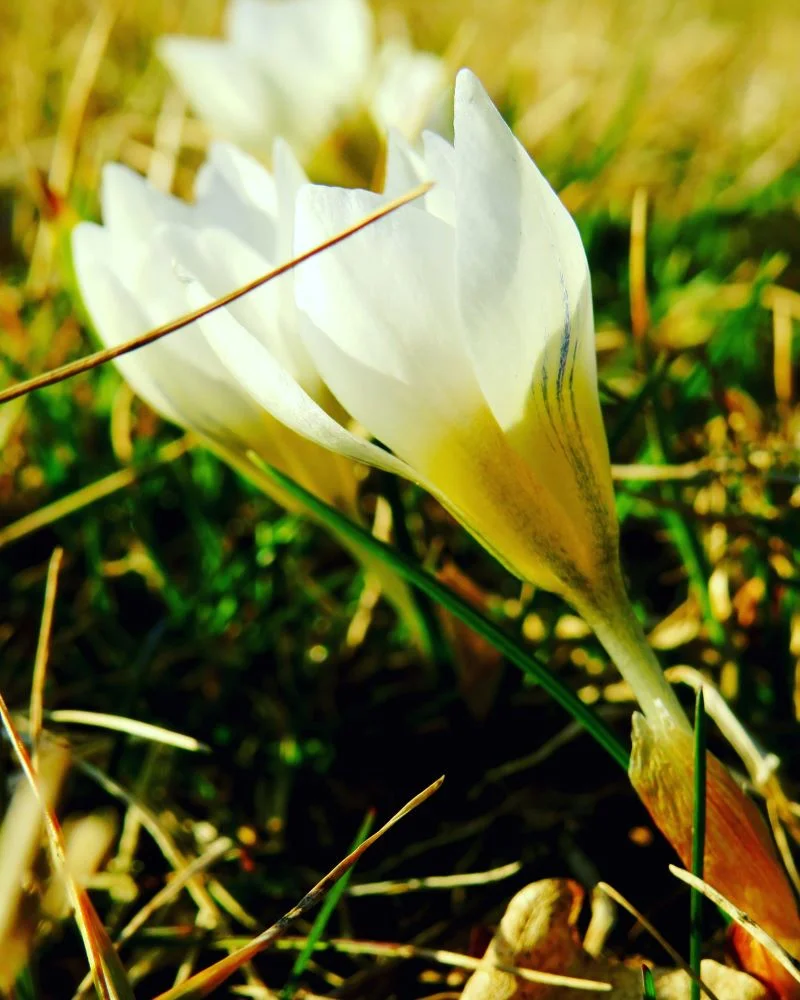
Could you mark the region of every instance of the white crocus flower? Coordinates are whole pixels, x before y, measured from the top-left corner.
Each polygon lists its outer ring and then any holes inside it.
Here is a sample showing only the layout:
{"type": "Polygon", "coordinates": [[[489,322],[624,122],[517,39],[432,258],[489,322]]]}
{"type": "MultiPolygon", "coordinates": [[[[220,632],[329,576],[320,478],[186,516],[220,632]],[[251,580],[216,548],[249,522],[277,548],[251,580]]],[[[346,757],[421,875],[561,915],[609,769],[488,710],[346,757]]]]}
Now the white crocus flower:
{"type": "MultiPolygon", "coordinates": [[[[607,446],[598,399],[590,275],[578,230],[565,208],[503,121],[474,75],[463,69],[455,87],[454,146],[430,132],[424,136],[424,156],[418,158],[397,136],[391,141],[385,193],[306,186],[299,192],[295,250],[302,251],[350,225],[423,176],[436,182],[427,198],[384,219],[298,268],[295,292],[305,319],[300,331],[316,367],[340,403],[384,448],[364,442],[318,406],[249,326],[228,310],[212,314],[200,324],[221,361],[253,399],[297,431],[344,454],[397,472],[424,485],[491,551],[518,576],[564,596],[584,614],[629,679],[646,711],[665,704],[672,715],[684,719],[675,697],[646,646],[626,599],[618,559],[618,533],[607,446]]],[[[214,262],[211,258],[192,290],[195,305],[213,296],[214,262]]]]}
{"type": "Polygon", "coordinates": [[[373,16],[365,0],[231,0],[225,12],[224,39],[166,36],[158,42],[159,55],[186,95],[195,113],[217,134],[259,152],[268,151],[279,134],[303,157],[311,153],[337,126],[343,118],[366,106],[380,125],[398,128],[410,137],[428,123],[434,128],[441,98],[447,89],[446,71],[441,59],[391,40],[376,53],[373,16]]]}
{"type": "MultiPolygon", "coordinates": [[[[142,177],[124,166],[112,163],[104,168],[101,199],[104,224],[80,223],[73,232],[73,257],[78,286],[96,332],[107,346],[115,345],[186,314],[192,273],[206,257],[214,262],[206,284],[216,296],[227,293],[267,272],[292,256],[295,195],[306,178],[287,146],[279,141],[274,148],[275,175],[229,144],[215,143],[197,177],[195,202],[191,205],[153,189],[142,177]]],[[[136,393],[167,419],[195,433],[206,445],[286,507],[297,508],[248,458],[250,451],[288,475],[322,500],[358,520],[357,479],[352,462],[287,428],[240,388],[237,378],[223,367],[195,323],[169,336],[116,360],[117,365],[136,393]]],[[[333,419],[348,419],[320,376],[298,332],[298,317],[291,273],[265,285],[229,307],[231,317],[254,331],[263,350],[279,361],[287,379],[333,419]]],[[[344,543],[369,572],[380,575],[382,587],[420,639],[415,610],[405,586],[353,542],[344,543]]]]}
{"type": "Polygon", "coordinates": [[[385,131],[395,130],[408,140],[415,140],[425,128],[446,136],[452,127],[449,119],[452,89],[448,84],[446,67],[442,59],[432,53],[415,50],[406,40],[388,39],[378,52],[372,76],[373,84],[368,100],[368,107],[377,125],[385,131]]]}

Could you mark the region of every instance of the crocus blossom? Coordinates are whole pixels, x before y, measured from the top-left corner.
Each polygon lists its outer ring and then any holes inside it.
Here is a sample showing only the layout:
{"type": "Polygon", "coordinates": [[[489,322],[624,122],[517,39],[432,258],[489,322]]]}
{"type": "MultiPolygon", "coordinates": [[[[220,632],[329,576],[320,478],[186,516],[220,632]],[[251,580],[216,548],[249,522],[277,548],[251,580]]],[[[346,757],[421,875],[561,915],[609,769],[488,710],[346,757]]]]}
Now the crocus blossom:
{"type": "MultiPolygon", "coordinates": [[[[298,193],[295,250],[301,252],[341,230],[424,178],[436,182],[428,196],[299,267],[296,282],[300,335],[316,369],[343,408],[385,447],[366,442],[317,404],[262,341],[255,326],[225,309],[199,322],[219,359],[253,401],[300,433],[353,458],[394,471],[424,485],[492,552],[518,576],[563,595],[581,610],[607,645],[647,710],[658,701],[682,718],[679,706],[654,659],[642,663],[637,626],[630,619],[618,561],[618,533],[607,447],[598,400],[590,276],[579,232],[565,208],[505,124],[473,73],[461,71],[455,91],[454,145],[429,132],[420,157],[396,133],[391,137],[384,194],[307,185],[298,193]]],[[[194,306],[210,300],[219,284],[211,258],[201,268],[184,256],[178,259],[197,279],[186,287],[194,306]]]]}
{"type": "Polygon", "coordinates": [[[410,137],[426,125],[436,126],[448,80],[442,60],[430,53],[418,52],[406,43],[391,39],[376,51],[373,17],[365,0],[231,0],[225,12],[224,39],[166,36],[159,41],[158,54],[186,95],[194,111],[219,135],[257,151],[269,151],[274,138],[280,135],[302,156],[309,154],[330,134],[344,117],[366,107],[380,126],[398,128],[410,137]]]}
{"type": "MultiPolygon", "coordinates": [[[[73,231],[73,257],[78,285],[95,330],[106,345],[113,346],[187,313],[187,284],[204,259],[214,260],[206,279],[214,294],[224,294],[263,274],[291,256],[296,190],[307,180],[288,147],[278,141],[274,153],[274,176],[248,155],[225,143],[215,144],[197,178],[193,205],[159,192],[131,169],[112,163],[104,168],[101,197],[104,226],[83,222],[73,231]]],[[[136,393],[167,419],[197,434],[204,443],[283,505],[295,510],[295,504],[247,458],[250,452],[290,476],[322,500],[358,521],[357,480],[352,462],[287,428],[241,389],[237,379],[222,366],[195,324],[115,361],[136,393]]],[[[292,274],[286,274],[230,306],[230,315],[255,330],[264,349],[279,360],[287,377],[325,413],[344,419],[343,412],[322,380],[298,333],[292,274]]],[[[350,542],[348,547],[369,572],[380,575],[383,588],[419,638],[414,606],[406,587],[374,558],[350,542]]]]}

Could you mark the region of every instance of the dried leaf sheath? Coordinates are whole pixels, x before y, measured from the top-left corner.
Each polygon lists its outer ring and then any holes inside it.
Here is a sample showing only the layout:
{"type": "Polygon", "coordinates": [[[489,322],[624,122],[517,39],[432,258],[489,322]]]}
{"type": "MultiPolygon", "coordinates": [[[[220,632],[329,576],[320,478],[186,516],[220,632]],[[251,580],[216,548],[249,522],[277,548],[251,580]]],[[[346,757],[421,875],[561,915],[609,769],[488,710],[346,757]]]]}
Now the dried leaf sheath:
{"type": "MultiPolygon", "coordinates": [[[[707,758],[707,807],[705,854],[705,879],[740,908],[795,956],[800,956],[800,922],[794,895],[772,842],[768,828],[757,808],[738,786],[728,769],[710,752],[707,758]]],[[[675,726],[665,717],[660,720],[636,714],[634,718],[630,777],[634,787],[656,823],[686,865],[691,864],[692,848],[693,777],[692,735],[675,726]]],[[[769,974],[769,966],[759,959],[760,950],[735,933],[733,940],[745,968],[756,973],[769,974]]],[[[792,992],[783,992],[784,997],[798,996],[796,982],[792,992]]]]}

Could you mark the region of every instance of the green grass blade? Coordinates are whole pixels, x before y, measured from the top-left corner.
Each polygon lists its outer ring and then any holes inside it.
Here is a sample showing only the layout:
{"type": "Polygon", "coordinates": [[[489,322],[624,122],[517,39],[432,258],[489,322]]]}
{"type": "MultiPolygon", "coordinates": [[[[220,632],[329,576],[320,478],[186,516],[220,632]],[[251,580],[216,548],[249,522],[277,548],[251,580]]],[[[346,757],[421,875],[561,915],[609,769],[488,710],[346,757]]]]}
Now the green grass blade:
{"type": "MultiPolygon", "coordinates": [[[[282,1000],[286,1000],[294,994],[300,978],[304,972],[313,953],[324,933],[328,923],[351,878],[353,868],[350,868],[333,887],[325,898],[309,933],[305,944],[295,961],[285,986],[281,993],[282,1000]]],[[[366,816],[350,848],[350,852],[356,849],[370,834],[374,821],[374,813],[370,811],[366,816]]]]}
{"type": "Polygon", "coordinates": [[[37,1000],[38,995],[36,990],[34,978],[30,966],[26,965],[18,975],[15,981],[13,995],[15,1000],[37,1000]]]}
{"type": "MultiPolygon", "coordinates": [[[[704,855],[706,816],[706,716],[702,687],[697,692],[696,702],[694,756],[694,798],[692,854],[692,873],[701,880],[704,876],[704,855]]],[[[703,895],[695,889],[690,890],[690,967],[698,978],[691,981],[691,1000],[700,1000],[700,986],[699,981],[702,952],[702,917],[703,895]]]]}
{"type": "Polygon", "coordinates": [[[370,550],[394,569],[401,578],[433,599],[480,635],[532,679],[579,723],[614,759],[628,773],[629,754],[610,728],[539,660],[530,654],[518,643],[457,595],[392,547],[380,541],[283,474],[266,465],[251,453],[251,459],[284,490],[306,506],[329,528],[360,542],[363,548],[370,550]]]}
{"type": "Polygon", "coordinates": [[[660,354],[652,364],[651,373],[638,392],[621,407],[622,411],[609,431],[608,437],[610,454],[614,455],[631,426],[644,407],[660,387],[666,376],[669,368],[669,362],[664,354],[660,354]]]}
{"type": "MultiPolygon", "coordinates": [[[[444,636],[441,625],[436,616],[434,604],[429,597],[418,591],[414,591],[420,616],[430,649],[432,666],[437,670],[453,663],[453,652],[444,636]]],[[[386,472],[382,478],[380,488],[389,505],[391,511],[394,543],[397,549],[413,561],[415,553],[413,540],[409,531],[397,476],[386,472]]]]}
{"type": "MultiPolygon", "coordinates": [[[[661,513],[662,519],[687,573],[693,591],[699,603],[704,623],[713,645],[725,649],[727,641],[725,630],[713,613],[709,588],[709,571],[702,547],[686,518],[678,508],[680,495],[674,483],[668,481],[660,484],[661,495],[668,505],[661,513]]],[[[667,443],[669,431],[665,426],[666,417],[657,394],[652,397],[652,410],[645,415],[645,425],[652,460],[660,464],[669,464],[672,460],[667,443]]]]}
{"type": "Polygon", "coordinates": [[[643,965],[642,968],[642,996],[643,1000],[657,1000],[657,996],[653,976],[651,971],[648,967],[643,965]]]}

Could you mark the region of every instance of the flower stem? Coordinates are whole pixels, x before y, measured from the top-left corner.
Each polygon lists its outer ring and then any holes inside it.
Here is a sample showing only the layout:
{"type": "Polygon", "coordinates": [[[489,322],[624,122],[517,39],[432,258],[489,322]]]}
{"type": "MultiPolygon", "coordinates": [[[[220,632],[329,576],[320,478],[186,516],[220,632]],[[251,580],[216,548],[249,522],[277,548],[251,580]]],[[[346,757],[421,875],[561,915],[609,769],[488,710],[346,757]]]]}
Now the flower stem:
{"type": "Polygon", "coordinates": [[[645,716],[659,718],[665,714],[680,728],[691,731],[691,725],[663,671],[637,620],[621,579],[621,575],[617,572],[600,599],[575,599],[575,606],[603,646],[631,688],[645,716]]]}

